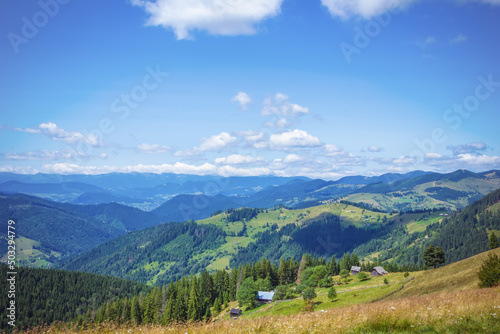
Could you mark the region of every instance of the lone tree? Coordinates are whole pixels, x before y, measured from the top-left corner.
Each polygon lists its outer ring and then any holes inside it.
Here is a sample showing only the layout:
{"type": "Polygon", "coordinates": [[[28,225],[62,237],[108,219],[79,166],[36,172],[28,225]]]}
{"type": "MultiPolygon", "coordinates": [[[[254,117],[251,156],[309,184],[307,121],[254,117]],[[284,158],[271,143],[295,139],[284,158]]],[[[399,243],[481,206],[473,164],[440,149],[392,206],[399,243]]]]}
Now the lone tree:
{"type": "Polygon", "coordinates": [[[494,232],[492,231],[489,236],[489,247],[490,249],[494,249],[498,247],[499,247],[499,243],[498,238],[494,232]]]}
{"type": "Polygon", "coordinates": [[[445,255],[444,251],[441,246],[435,247],[431,244],[430,246],[426,248],[423,254],[423,258],[424,262],[427,267],[433,267],[435,268],[440,265],[445,263],[445,255]]]}
{"type": "Polygon", "coordinates": [[[495,254],[490,254],[488,258],[483,263],[479,272],[478,271],[478,276],[480,281],[479,286],[481,288],[486,288],[495,286],[500,283],[500,258],[495,254]]]}
{"type": "Polygon", "coordinates": [[[328,294],[328,300],[329,298],[332,302],[337,296],[337,293],[335,288],[333,286],[329,289],[328,294]]]}

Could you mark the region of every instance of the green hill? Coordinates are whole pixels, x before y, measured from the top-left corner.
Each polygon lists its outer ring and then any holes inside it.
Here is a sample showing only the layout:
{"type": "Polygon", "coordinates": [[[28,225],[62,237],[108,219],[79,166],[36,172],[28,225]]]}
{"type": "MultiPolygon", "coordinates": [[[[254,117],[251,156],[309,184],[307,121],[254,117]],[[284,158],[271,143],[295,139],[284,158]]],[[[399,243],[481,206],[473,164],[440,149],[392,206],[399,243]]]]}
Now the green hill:
{"type": "Polygon", "coordinates": [[[417,222],[425,224],[419,226],[415,221],[407,220],[405,225],[405,214],[395,219],[396,227],[391,231],[382,237],[374,239],[354,250],[362,256],[372,257],[374,252],[383,260],[390,260],[399,263],[422,263],[422,254],[424,249],[431,244],[442,247],[445,252],[447,263],[455,262],[488,250],[488,232],[492,230],[496,231],[500,230],[500,211],[498,207],[500,200],[500,189],[485,196],[464,209],[449,216],[441,216],[433,218],[429,216],[428,220],[417,222]],[[410,231],[410,227],[415,230],[410,231]]]}
{"type": "MultiPolygon", "coordinates": [[[[6,224],[11,219],[16,222],[16,235],[19,246],[17,250],[20,264],[41,267],[45,267],[59,260],[75,256],[111,239],[123,235],[129,230],[142,229],[142,228],[159,224],[160,219],[154,215],[137,209],[120,205],[116,203],[82,206],[60,203],[22,194],[0,194],[0,226],[4,226],[0,232],[0,245],[4,245],[7,231],[6,224]]],[[[7,247],[2,247],[0,258],[6,253],[7,247]]]]}
{"type": "Polygon", "coordinates": [[[204,270],[228,269],[230,265],[246,262],[266,256],[275,262],[282,256],[300,258],[305,251],[325,255],[334,253],[340,256],[345,252],[377,235],[388,223],[392,215],[374,212],[345,204],[336,203],[304,209],[291,210],[281,207],[266,210],[242,209],[223,212],[206,219],[196,222],[163,224],[156,227],[130,233],[101,245],[71,260],[63,265],[63,269],[80,270],[116,276],[151,284],[163,284],[187,274],[195,274],[204,270]],[[246,210],[255,211],[256,215],[251,217],[241,214],[242,220],[229,218],[246,210]],[[318,248],[317,238],[324,238],[324,247],[318,248]],[[334,242],[334,237],[343,239],[334,242]],[[336,247],[328,247],[329,242],[336,247]],[[268,239],[275,240],[268,244],[268,239]],[[325,234],[325,229],[331,232],[325,234]]]}
{"type": "Polygon", "coordinates": [[[344,199],[353,202],[366,204],[366,205],[385,210],[392,209],[399,211],[422,209],[442,208],[446,208],[454,210],[463,208],[500,187],[500,174],[496,171],[492,171],[479,174],[464,170],[460,170],[455,172],[447,174],[431,173],[389,183],[382,182],[365,186],[344,197],[344,199]]]}

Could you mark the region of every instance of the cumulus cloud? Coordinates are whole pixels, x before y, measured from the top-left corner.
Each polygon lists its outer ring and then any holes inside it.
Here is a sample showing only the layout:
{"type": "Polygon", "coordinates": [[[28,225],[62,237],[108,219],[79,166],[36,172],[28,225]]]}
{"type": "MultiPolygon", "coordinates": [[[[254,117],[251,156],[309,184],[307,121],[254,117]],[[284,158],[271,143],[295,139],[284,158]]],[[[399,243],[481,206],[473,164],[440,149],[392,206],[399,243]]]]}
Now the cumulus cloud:
{"type": "Polygon", "coordinates": [[[368,19],[372,17],[383,13],[390,10],[398,10],[416,1],[417,0],[321,0],[322,4],[327,7],[332,16],[344,19],[354,16],[360,16],[366,19],[368,19]]]}
{"type": "MultiPolygon", "coordinates": [[[[321,3],[328,9],[332,16],[347,19],[351,17],[359,16],[365,19],[369,19],[373,17],[389,11],[396,13],[408,6],[421,0],[321,0],[321,3]]],[[[454,0],[457,4],[462,4],[466,2],[479,2],[492,5],[500,5],[500,0],[454,0]]]]}
{"type": "Polygon", "coordinates": [[[270,147],[276,149],[286,149],[306,147],[317,147],[321,146],[320,140],[316,137],[309,134],[305,131],[297,129],[279,134],[274,134],[270,136],[270,147]]]}
{"type": "Polygon", "coordinates": [[[449,44],[452,45],[459,44],[467,41],[468,38],[465,36],[461,34],[459,34],[459,35],[449,40],[449,44]]]}
{"type": "Polygon", "coordinates": [[[137,151],[141,153],[151,154],[155,154],[164,153],[172,151],[173,148],[169,146],[164,146],[156,144],[151,144],[143,143],[139,145],[138,144],[137,151]]]}
{"type": "Polygon", "coordinates": [[[431,153],[426,153],[425,156],[426,159],[434,160],[438,160],[443,158],[443,156],[442,155],[438,153],[430,152],[431,153]]]}
{"type": "Polygon", "coordinates": [[[481,142],[471,142],[461,145],[453,146],[455,145],[448,145],[447,148],[449,150],[453,153],[452,154],[456,156],[462,154],[479,154],[479,152],[484,151],[488,149],[488,147],[485,143],[481,142]]]}
{"type": "Polygon", "coordinates": [[[232,99],[231,101],[233,102],[237,102],[240,106],[242,110],[246,111],[247,110],[247,106],[251,101],[251,99],[247,93],[243,92],[238,92],[232,99]]]}
{"type": "Polygon", "coordinates": [[[233,165],[248,164],[265,161],[266,160],[262,157],[254,157],[246,155],[241,155],[236,154],[225,157],[215,159],[215,164],[219,165],[223,164],[224,165],[233,165]]]}
{"type": "Polygon", "coordinates": [[[236,142],[237,138],[226,132],[222,132],[222,133],[203,139],[201,145],[185,151],[179,151],[175,153],[175,156],[188,156],[197,155],[204,152],[211,151],[219,151],[228,146],[236,142]]]}
{"type": "Polygon", "coordinates": [[[304,157],[294,154],[288,154],[283,160],[284,163],[289,164],[294,163],[301,162],[305,160],[304,157]]]}
{"type": "Polygon", "coordinates": [[[248,35],[256,33],[255,25],[264,20],[276,16],[280,13],[282,0],[159,0],[155,1],[143,0],[132,0],[132,4],[144,8],[149,17],[146,25],[155,26],[161,26],[167,29],[172,29],[178,40],[190,38],[190,32],[194,30],[202,30],[214,35],[248,35]]]}
{"type": "Polygon", "coordinates": [[[23,129],[15,127],[14,130],[34,134],[42,134],[54,140],[59,141],[63,141],[71,145],[82,143],[86,143],[94,147],[102,146],[102,142],[97,134],[93,134],[85,135],[80,132],[72,131],[67,131],[59,127],[55,123],[50,122],[46,123],[42,123],[36,128],[29,128],[23,129]]]}
{"type": "Polygon", "coordinates": [[[268,122],[264,123],[264,126],[270,128],[288,128],[292,125],[290,121],[285,118],[281,118],[274,122],[268,122]]]}
{"type": "Polygon", "coordinates": [[[288,96],[281,93],[277,93],[273,98],[269,98],[265,99],[263,108],[261,112],[261,116],[268,116],[273,115],[289,117],[295,117],[311,113],[308,108],[292,103],[288,101],[288,96]]]}
{"type": "Polygon", "coordinates": [[[382,152],[383,149],[382,148],[375,145],[372,145],[367,148],[368,152],[376,153],[381,152],[382,152]]]}
{"type": "Polygon", "coordinates": [[[465,154],[459,154],[457,158],[457,162],[464,165],[469,166],[475,166],[483,168],[498,168],[500,165],[500,156],[475,155],[468,153],[465,154]]]}
{"type": "Polygon", "coordinates": [[[235,133],[236,137],[237,136],[243,137],[245,142],[252,143],[263,140],[265,138],[265,134],[262,132],[250,130],[246,131],[240,131],[235,133]]]}

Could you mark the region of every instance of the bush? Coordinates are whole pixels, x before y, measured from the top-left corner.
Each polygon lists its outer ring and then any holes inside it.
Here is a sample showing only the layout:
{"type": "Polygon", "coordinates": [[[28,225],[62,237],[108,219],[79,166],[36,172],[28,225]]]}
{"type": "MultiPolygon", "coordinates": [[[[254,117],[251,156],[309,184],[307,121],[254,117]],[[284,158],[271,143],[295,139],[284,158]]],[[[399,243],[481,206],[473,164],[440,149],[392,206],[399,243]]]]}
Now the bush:
{"type": "Polygon", "coordinates": [[[360,281],[365,281],[369,279],[369,278],[368,274],[364,272],[360,272],[358,275],[359,282],[360,281]]]}
{"type": "Polygon", "coordinates": [[[293,298],[293,294],[291,290],[285,285],[281,285],[277,287],[276,287],[274,296],[273,297],[273,301],[278,300],[282,300],[291,299],[293,298]]]}
{"type": "Polygon", "coordinates": [[[404,276],[405,278],[409,276],[410,275],[409,272],[405,272],[404,276]]]}
{"type": "Polygon", "coordinates": [[[340,272],[340,276],[345,279],[347,279],[349,276],[349,271],[346,269],[342,269],[340,272]]]}
{"type": "Polygon", "coordinates": [[[384,278],[384,284],[389,284],[389,280],[388,282],[387,278],[384,278]]]}
{"type": "Polygon", "coordinates": [[[479,286],[481,288],[486,288],[495,286],[500,283],[500,258],[495,254],[490,254],[488,258],[483,263],[479,272],[478,271],[478,276],[480,281],[479,286]]]}
{"type": "Polygon", "coordinates": [[[306,302],[306,300],[311,300],[317,297],[317,295],[314,288],[313,287],[309,287],[305,289],[303,293],[303,298],[306,302]]]}
{"type": "Polygon", "coordinates": [[[333,285],[333,281],[332,278],[327,275],[323,278],[323,279],[319,281],[319,286],[322,287],[329,287],[333,285]]]}

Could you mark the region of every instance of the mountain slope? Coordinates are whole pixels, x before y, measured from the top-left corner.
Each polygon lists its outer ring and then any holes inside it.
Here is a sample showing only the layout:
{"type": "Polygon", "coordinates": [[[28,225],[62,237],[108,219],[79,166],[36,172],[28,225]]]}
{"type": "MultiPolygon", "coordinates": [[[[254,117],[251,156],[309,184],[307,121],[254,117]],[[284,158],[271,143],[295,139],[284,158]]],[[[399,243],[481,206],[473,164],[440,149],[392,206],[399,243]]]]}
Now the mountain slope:
{"type": "Polygon", "coordinates": [[[447,174],[441,174],[435,173],[422,175],[389,183],[382,182],[371,184],[356,190],[351,194],[346,196],[344,199],[351,202],[362,203],[369,206],[385,210],[418,210],[442,207],[454,210],[463,208],[500,187],[500,173],[493,171],[479,174],[464,170],[459,170],[455,172],[447,174]]]}
{"type": "Polygon", "coordinates": [[[151,212],[157,216],[160,217],[163,222],[177,222],[203,219],[208,217],[216,211],[225,210],[231,208],[239,208],[243,205],[230,198],[220,194],[215,196],[197,195],[179,195],[169,200],[151,212]]]}
{"type": "MultiPolygon", "coordinates": [[[[19,240],[18,255],[23,265],[31,265],[44,266],[57,260],[77,255],[97,245],[124,234],[128,231],[156,225],[160,223],[160,219],[152,214],[114,203],[97,205],[81,206],[55,202],[31,196],[20,194],[0,194],[0,225],[4,227],[0,232],[0,244],[4,244],[7,231],[6,224],[11,219],[16,222],[16,236],[19,240]]],[[[0,257],[5,254],[7,248],[3,247],[0,257]]]]}
{"type": "Polygon", "coordinates": [[[500,197],[500,189],[491,193],[462,210],[449,217],[443,217],[441,222],[430,225],[422,232],[410,233],[405,225],[400,225],[383,237],[372,240],[354,250],[365,257],[375,253],[383,260],[391,259],[401,264],[406,263],[423,263],[422,258],[423,250],[431,244],[444,248],[447,263],[455,262],[488,250],[488,231],[495,230],[500,230],[500,211],[499,207],[500,197]]]}

